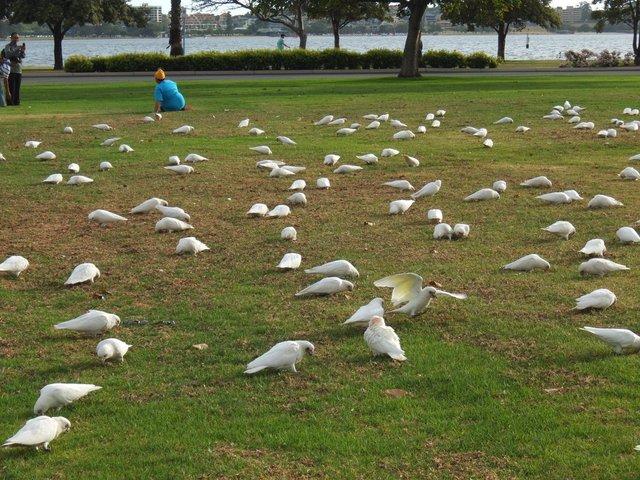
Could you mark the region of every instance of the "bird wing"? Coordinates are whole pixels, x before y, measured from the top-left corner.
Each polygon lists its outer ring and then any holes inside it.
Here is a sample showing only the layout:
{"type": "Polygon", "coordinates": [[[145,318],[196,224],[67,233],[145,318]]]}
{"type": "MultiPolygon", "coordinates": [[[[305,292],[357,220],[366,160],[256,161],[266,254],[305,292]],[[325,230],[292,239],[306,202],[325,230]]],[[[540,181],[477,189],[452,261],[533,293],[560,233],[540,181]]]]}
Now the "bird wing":
{"type": "Polygon", "coordinates": [[[58,401],[59,404],[65,405],[73,402],[83,397],[93,391],[102,388],[92,384],[59,384],[54,386],[46,393],[58,401]]]}
{"type": "Polygon", "coordinates": [[[423,278],[415,273],[405,273],[388,276],[374,282],[375,287],[386,287],[393,288],[392,297],[391,299],[394,306],[404,303],[406,303],[419,294],[422,288],[423,278]]]}
{"type": "Polygon", "coordinates": [[[296,342],[279,342],[268,351],[251,362],[247,366],[247,371],[261,367],[268,368],[277,368],[294,364],[297,360],[301,348],[296,342]]]}
{"type": "Polygon", "coordinates": [[[608,291],[600,290],[595,290],[576,299],[577,304],[575,309],[585,309],[595,307],[604,306],[608,306],[610,302],[610,296],[608,291]]]}
{"type": "Polygon", "coordinates": [[[328,294],[333,293],[339,290],[341,285],[341,280],[337,278],[328,277],[321,280],[310,285],[296,294],[296,296],[300,296],[316,294],[328,294]]]}
{"type": "Polygon", "coordinates": [[[638,336],[633,332],[627,329],[604,328],[588,327],[586,326],[581,329],[595,335],[600,339],[615,348],[620,347],[624,348],[632,345],[638,336]]]}
{"type": "Polygon", "coordinates": [[[56,437],[57,431],[56,421],[46,416],[40,416],[35,418],[28,420],[22,428],[5,442],[4,445],[18,444],[21,445],[38,445],[50,441],[56,437]]]}
{"type": "Polygon", "coordinates": [[[102,312],[94,310],[89,310],[88,312],[78,317],[55,325],[54,328],[59,329],[65,329],[89,331],[99,330],[103,328],[107,320],[102,312]]]}
{"type": "Polygon", "coordinates": [[[452,293],[445,291],[437,289],[434,289],[434,293],[436,297],[448,297],[463,300],[467,299],[468,297],[466,294],[462,293],[452,293]]]}

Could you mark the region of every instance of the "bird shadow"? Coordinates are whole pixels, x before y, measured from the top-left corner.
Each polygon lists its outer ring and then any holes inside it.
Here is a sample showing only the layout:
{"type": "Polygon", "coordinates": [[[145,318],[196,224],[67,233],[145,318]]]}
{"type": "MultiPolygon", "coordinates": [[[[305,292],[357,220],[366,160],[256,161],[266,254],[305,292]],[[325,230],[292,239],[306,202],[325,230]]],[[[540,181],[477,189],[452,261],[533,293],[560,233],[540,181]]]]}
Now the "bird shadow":
{"type": "Polygon", "coordinates": [[[599,361],[612,356],[613,354],[610,352],[603,351],[595,353],[591,351],[587,352],[583,352],[568,356],[567,358],[575,362],[590,362],[599,361]]]}
{"type": "Polygon", "coordinates": [[[99,361],[95,360],[84,360],[72,363],[51,365],[50,367],[43,369],[40,373],[47,376],[53,376],[63,374],[67,374],[71,372],[77,372],[81,370],[87,370],[95,368],[101,366],[99,361]]]}
{"type": "MultiPolygon", "coordinates": [[[[23,459],[32,458],[33,456],[48,452],[37,451],[33,448],[16,447],[12,448],[7,448],[3,449],[3,453],[2,457],[8,459],[23,459]]],[[[10,476],[6,477],[2,477],[8,480],[15,477],[10,476]]]]}

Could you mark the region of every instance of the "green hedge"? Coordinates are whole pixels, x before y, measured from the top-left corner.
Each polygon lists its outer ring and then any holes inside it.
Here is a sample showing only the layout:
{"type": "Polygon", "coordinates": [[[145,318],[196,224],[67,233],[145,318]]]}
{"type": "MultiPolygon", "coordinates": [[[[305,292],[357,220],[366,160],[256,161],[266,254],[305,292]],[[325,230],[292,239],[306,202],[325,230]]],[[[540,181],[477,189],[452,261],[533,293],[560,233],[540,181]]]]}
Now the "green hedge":
{"type": "MultiPolygon", "coordinates": [[[[65,71],[70,72],[112,72],[155,71],[158,67],[170,71],[245,71],[268,70],[377,69],[398,69],[402,62],[402,50],[373,49],[363,53],[331,49],[320,51],[293,49],[288,51],[268,50],[248,50],[232,52],[203,52],[177,57],[170,57],[161,53],[130,53],[104,57],[87,57],[78,55],[70,56],[65,63],[65,71]]],[[[429,68],[495,68],[498,62],[495,58],[480,52],[466,56],[458,51],[432,50],[425,53],[421,60],[421,66],[429,68]]]]}

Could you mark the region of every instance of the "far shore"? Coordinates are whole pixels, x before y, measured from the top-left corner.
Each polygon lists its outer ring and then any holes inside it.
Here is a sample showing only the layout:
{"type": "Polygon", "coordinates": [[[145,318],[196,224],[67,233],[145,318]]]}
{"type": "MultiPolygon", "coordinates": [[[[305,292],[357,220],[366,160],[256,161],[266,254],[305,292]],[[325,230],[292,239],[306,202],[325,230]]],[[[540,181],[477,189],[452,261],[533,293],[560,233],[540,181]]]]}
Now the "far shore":
{"type": "MultiPolygon", "coordinates": [[[[528,35],[591,35],[598,32],[555,32],[543,31],[536,29],[529,30],[525,30],[508,34],[510,37],[528,35]]],[[[67,36],[64,40],[98,40],[121,39],[129,39],[133,40],[140,39],[165,39],[168,37],[147,37],[125,36],[67,36]]],[[[466,32],[448,31],[450,32],[430,33],[422,33],[426,37],[453,36],[457,35],[474,36],[495,36],[495,33],[487,32],[466,32]]],[[[235,37],[239,38],[246,37],[261,37],[270,38],[274,35],[244,35],[208,34],[206,35],[189,35],[185,38],[200,38],[235,37]]],[[[405,35],[405,33],[389,34],[363,34],[342,34],[341,37],[364,36],[381,37],[388,36],[392,37],[405,35]]],[[[24,36],[20,37],[29,41],[53,41],[53,36],[24,36]]],[[[618,34],[632,34],[632,32],[604,32],[599,35],[618,34]]],[[[332,34],[310,34],[309,37],[332,37],[332,34]]]]}

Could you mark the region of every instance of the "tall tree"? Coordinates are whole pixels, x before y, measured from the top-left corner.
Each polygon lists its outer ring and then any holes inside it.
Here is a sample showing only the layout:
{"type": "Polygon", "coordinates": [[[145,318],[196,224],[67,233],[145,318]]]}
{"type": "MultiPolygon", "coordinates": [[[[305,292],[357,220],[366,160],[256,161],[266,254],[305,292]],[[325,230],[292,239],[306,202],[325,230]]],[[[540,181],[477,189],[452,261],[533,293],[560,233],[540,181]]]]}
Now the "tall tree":
{"type": "Polygon", "coordinates": [[[356,21],[374,19],[383,20],[388,18],[389,12],[389,8],[388,4],[359,0],[310,0],[308,7],[308,17],[314,19],[327,19],[330,21],[334,38],[334,48],[340,49],[340,31],[349,24],[356,21]]]}
{"type": "Polygon", "coordinates": [[[401,0],[398,4],[398,9],[397,11],[399,16],[408,16],[408,29],[405,43],[402,63],[401,68],[399,73],[399,77],[420,77],[419,69],[420,57],[422,50],[422,43],[421,34],[424,14],[428,6],[433,1],[429,0],[401,0]]]}
{"type": "Polygon", "coordinates": [[[184,51],[182,39],[182,15],[181,0],[171,0],[171,8],[169,14],[170,19],[169,38],[170,56],[177,56],[184,55],[184,51]]]}
{"type": "Polygon", "coordinates": [[[511,29],[522,30],[528,21],[546,28],[560,26],[561,22],[557,12],[549,6],[551,0],[440,0],[440,5],[443,17],[455,24],[466,25],[471,32],[479,27],[493,28],[498,35],[498,49],[497,56],[501,59],[505,59],[506,38],[511,29]]]}
{"type": "Polygon", "coordinates": [[[635,65],[640,65],[639,25],[640,23],[640,0],[594,0],[593,5],[602,5],[603,9],[592,11],[592,17],[597,20],[596,27],[596,31],[601,32],[606,24],[627,24],[633,31],[633,37],[632,44],[635,65]]]}
{"type": "Polygon", "coordinates": [[[420,77],[419,69],[420,59],[422,49],[422,42],[421,35],[424,15],[428,6],[437,0],[363,0],[388,5],[392,3],[396,5],[397,16],[402,17],[408,17],[408,27],[399,77],[420,77]]]}
{"type": "Polygon", "coordinates": [[[62,42],[66,33],[73,27],[78,25],[123,22],[127,25],[145,26],[147,22],[146,10],[129,6],[128,0],[3,0],[6,11],[7,17],[11,23],[36,23],[41,26],[46,25],[52,33],[54,41],[54,69],[59,70],[63,69],[62,42]]]}
{"type": "Polygon", "coordinates": [[[200,8],[212,8],[216,9],[221,7],[245,9],[260,20],[271,23],[280,24],[293,31],[299,38],[299,47],[305,50],[307,42],[307,34],[305,22],[308,6],[311,0],[194,0],[194,3],[200,8]]]}

